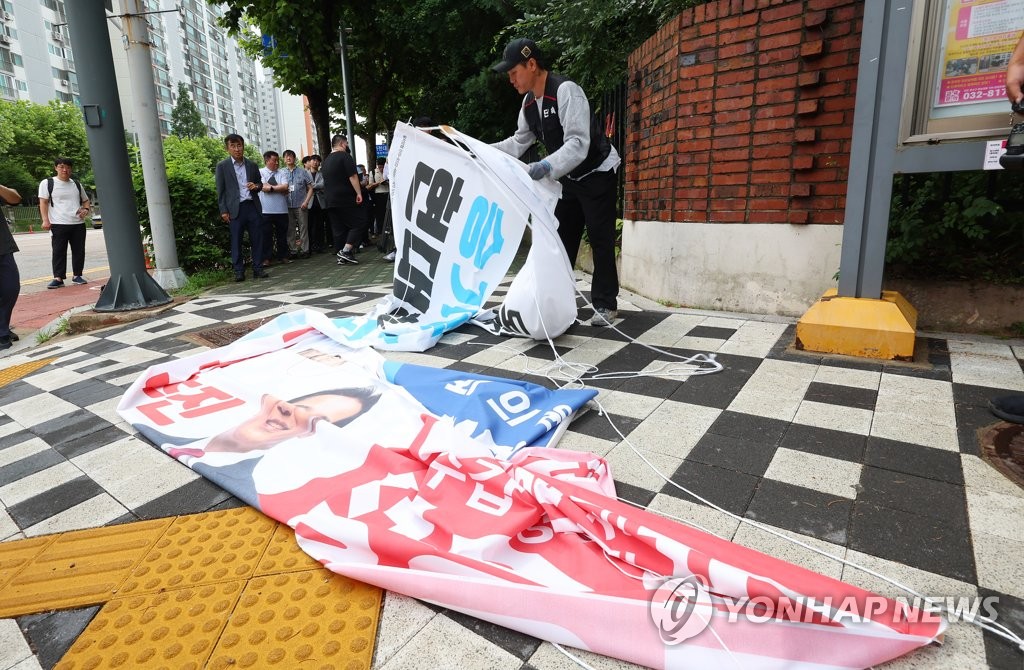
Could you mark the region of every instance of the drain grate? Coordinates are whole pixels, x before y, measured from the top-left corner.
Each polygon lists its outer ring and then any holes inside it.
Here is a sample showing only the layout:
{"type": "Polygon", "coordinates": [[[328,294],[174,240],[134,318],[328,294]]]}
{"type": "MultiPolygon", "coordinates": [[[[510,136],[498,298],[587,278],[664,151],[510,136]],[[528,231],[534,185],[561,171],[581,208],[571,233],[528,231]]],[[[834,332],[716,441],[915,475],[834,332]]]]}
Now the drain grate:
{"type": "Polygon", "coordinates": [[[183,338],[200,345],[215,348],[230,344],[264,324],[272,318],[268,317],[235,324],[228,324],[184,335],[183,338]]]}
{"type": "Polygon", "coordinates": [[[1007,423],[1003,422],[994,425],[981,432],[980,439],[980,445],[983,459],[1020,487],[1024,488],[1024,425],[1007,423]]]}

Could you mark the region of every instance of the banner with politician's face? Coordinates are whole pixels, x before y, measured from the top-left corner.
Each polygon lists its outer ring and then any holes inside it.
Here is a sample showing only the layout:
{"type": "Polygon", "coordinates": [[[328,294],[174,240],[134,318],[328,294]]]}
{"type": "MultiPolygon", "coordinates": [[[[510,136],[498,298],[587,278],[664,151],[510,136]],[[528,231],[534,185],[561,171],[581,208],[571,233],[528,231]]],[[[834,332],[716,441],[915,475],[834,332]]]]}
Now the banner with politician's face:
{"type": "Polygon", "coordinates": [[[655,667],[712,667],[743,658],[744,668],[854,668],[871,666],[929,642],[943,632],[942,620],[923,620],[919,611],[616,500],[609,464],[596,454],[529,445],[549,445],[591,391],[548,390],[529,383],[387,362],[375,351],[345,346],[329,318],[311,311],[298,317],[285,315],[266,325],[265,336],[152,367],[126,392],[117,409],[121,416],[167,453],[251,505],[294,528],[299,546],[330,570],[546,639],[655,667]],[[730,619],[729,612],[748,611],[750,618],[730,619]],[[850,602],[854,612],[829,604],[850,602]]]}

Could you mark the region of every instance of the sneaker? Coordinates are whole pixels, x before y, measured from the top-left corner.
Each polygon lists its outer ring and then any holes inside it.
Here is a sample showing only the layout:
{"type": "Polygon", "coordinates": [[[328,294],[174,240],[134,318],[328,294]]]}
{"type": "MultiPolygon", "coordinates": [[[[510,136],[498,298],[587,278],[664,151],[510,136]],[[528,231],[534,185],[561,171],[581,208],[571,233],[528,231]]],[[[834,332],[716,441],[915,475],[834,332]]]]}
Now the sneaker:
{"type": "Polygon", "coordinates": [[[72,281],[74,284],[78,284],[80,285],[89,283],[80,275],[78,276],[73,277],[72,281]]]}
{"type": "Polygon", "coordinates": [[[989,402],[990,409],[994,415],[1006,421],[1013,423],[1024,424],[1024,393],[1019,393],[992,398],[989,402]]]}
{"type": "Polygon", "coordinates": [[[358,264],[359,262],[351,252],[346,252],[344,251],[338,254],[338,264],[358,264]]]}
{"type": "Polygon", "coordinates": [[[383,260],[387,262],[395,262],[396,256],[396,251],[393,251],[383,256],[383,260]]]}
{"type": "Polygon", "coordinates": [[[63,280],[59,279],[54,279],[47,285],[46,289],[56,289],[64,286],[63,280]]]}
{"type": "Polygon", "coordinates": [[[617,316],[617,311],[601,307],[595,309],[595,313],[591,320],[590,325],[603,327],[606,326],[610,326],[617,316]]]}

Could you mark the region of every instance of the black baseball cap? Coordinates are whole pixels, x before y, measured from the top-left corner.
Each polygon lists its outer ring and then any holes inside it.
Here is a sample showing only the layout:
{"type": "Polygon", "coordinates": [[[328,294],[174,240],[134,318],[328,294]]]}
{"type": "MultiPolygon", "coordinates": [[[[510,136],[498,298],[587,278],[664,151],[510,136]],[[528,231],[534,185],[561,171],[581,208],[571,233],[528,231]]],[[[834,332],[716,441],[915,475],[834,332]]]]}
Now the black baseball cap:
{"type": "Polygon", "coordinates": [[[508,44],[503,53],[502,61],[492,67],[493,71],[500,73],[506,73],[518,64],[527,62],[531,58],[542,60],[542,54],[534,41],[526,38],[521,38],[512,41],[508,44]]]}

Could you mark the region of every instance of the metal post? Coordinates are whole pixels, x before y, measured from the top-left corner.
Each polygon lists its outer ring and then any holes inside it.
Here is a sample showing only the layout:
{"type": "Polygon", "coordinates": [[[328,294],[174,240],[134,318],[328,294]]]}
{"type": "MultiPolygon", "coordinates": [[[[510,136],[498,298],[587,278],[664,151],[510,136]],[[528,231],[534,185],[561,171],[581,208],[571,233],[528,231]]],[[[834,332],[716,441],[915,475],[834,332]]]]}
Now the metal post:
{"type": "Polygon", "coordinates": [[[144,9],[140,0],[125,0],[124,36],[133,95],[133,110],[135,118],[156,264],[154,280],[165,289],[176,289],[185,286],[187,277],[178,264],[165,163],[156,98],[148,24],[142,13],[144,9]]]}
{"type": "Polygon", "coordinates": [[[352,109],[352,99],[348,75],[347,49],[346,42],[346,29],[342,20],[339,24],[339,37],[343,86],[343,92],[346,122],[346,134],[351,153],[355,155],[354,132],[354,127],[355,121],[352,109]]]}
{"type": "Polygon", "coordinates": [[[877,299],[881,297],[893,175],[895,168],[902,100],[912,19],[912,0],[872,0],[865,4],[857,84],[856,102],[838,287],[838,296],[877,299]]]}
{"type": "Polygon", "coordinates": [[[104,0],[77,0],[65,3],[70,37],[76,60],[76,71],[89,74],[80,78],[80,93],[92,163],[98,191],[102,196],[104,219],[103,234],[110,266],[111,277],[103,289],[95,307],[96,311],[124,311],[169,303],[172,299],[146,272],[128,156],[124,143],[125,134],[107,28],[104,0]]]}

